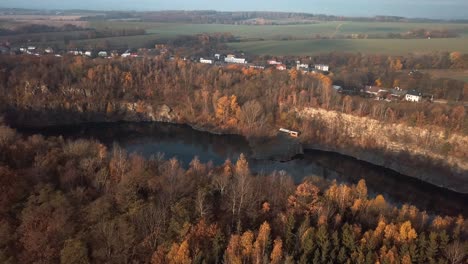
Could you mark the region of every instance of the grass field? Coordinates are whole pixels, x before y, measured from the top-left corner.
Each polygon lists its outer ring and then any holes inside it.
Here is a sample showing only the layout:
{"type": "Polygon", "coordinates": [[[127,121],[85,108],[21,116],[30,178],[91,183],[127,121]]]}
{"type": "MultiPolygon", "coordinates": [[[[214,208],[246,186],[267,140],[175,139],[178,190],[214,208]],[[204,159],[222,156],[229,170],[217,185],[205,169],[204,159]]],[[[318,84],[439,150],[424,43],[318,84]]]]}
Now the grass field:
{"type": "Polygon", "coordinates": [[[462,36],[468,37],[468,24],[453,24],[417,23],[375,22],[371,23],[363,22],[342,22],[338,21],[328,22],[321,22],[316,24],[296,25],[266,25],[262,26],[256,25],[236,25],[214,24],[188,24],[166,23],[137,22],[109,21],[101,21],[99,22],[91,22],[90,26],[98,29],[107,28],[139,28],[146,29],[148,33],[155,34],[165,37],[174,37],[180,35],[190,35],[202,33],[229,32],[236,36],[243,38],[260,38],[271,39],[280,36],[290,36],[294,38],[306,38],[320,34],[324,36],[331,36],[336,33],[347,34],[378,34],[401,33],[420,28],[438,30],[444,29],[456,31],[462,36]]]}
{"type": "MultiPolygon", "coordinates": [[[[213,24],[188,24],[166,23],[134,22],[93,22],[91,26],[97,28],[144,28],[152,39],[170,39],[182,35],[192,35],[204,33],[229,32],[241,38],[242,42],[228,44],[232,48],[254,54],[289,55],[303,55],[337,51],[346,52],[404,54],[411,52],[425,53],[439,51],[458,51],[468,53],[468,24],[432,23],[413,23],[379,22],[370,23],[364,22],[342,22],[338,21],[301,25],[235,25],[213,24]],[[349,40],[343,39],[321,40],[311,40],[317,35],[324,37],[331,37],[337,34],[374,34],[385,35],[389,33],[401,33],[420,28],[435,30],[445,29],[455,31],[460,34],[460,38],[450,39],[413,39],[409,40],[395,39],[369,39],[349,40]],[[290,40],[282,41],[286,38],[290,40]]],[[[133,38],[141,42],[144,38],[133,38]]]]}
{"type": "Polygon", "coordinates": [[[468,38],[458,38],[456,39],[412,39],[408,40],[394,39],[373,39],[351,40],[302,40],[280,41],[257,41],[233,43],[228,44],[231,48],[249,53],[261,55],[308,55],[333,52],[360,52],[366,54],[390,54],[395,55],[413,53],[429,53],[437,51],[459,51],[463,53],[468,53],[468,38]]]}
{"type": "MultiPolygon", "coordinates": [[[[457,51],[468,53],[468,24],[432,23],[362,22],[344,22],[340,21],[322,22],[316,24],[294,25],[240,25],[206,24],[159,23],[132,21],[98,21],[89,22],[89,26],[98,30],[106,28],[115,29],[145,29],[148,34],[136,36],[118,37],[72,41],[78,45],[91,47],[96,44],[106,42],[113,48],[124,47],[140,48],[159,41],[175,38],[182,35],[193,35],[203,33],[229,32],[240,38],[242,42],[228,43],[231,48],[254,54],[289,55],[302,55],[334,52],[350,52],[373,53],[404,54],[411,52],[457,51]],[[338,34],[377,34],[383,36],[389,33],[401,33],[420,28],[435,30],[445,29],[455,31],[462,37],[450,39],[413,39],[409,40],[395,39],[341,39],[317,40],[311,39],[318,35],[325,37],[332,37],[338,34]]],[[[62,47],[64,42],[57,41],[44,43],[33,43],[39,46],[55,45],[62,47]]]]}

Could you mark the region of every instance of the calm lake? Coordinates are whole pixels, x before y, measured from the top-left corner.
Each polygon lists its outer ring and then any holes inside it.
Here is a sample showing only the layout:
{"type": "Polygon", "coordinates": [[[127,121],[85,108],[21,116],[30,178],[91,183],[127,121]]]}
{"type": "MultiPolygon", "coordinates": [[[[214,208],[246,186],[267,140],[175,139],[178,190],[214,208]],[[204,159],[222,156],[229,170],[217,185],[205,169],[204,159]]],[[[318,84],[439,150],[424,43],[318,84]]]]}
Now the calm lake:
{"type": "MultiPolygon", "coordinates": [[[[269,173],[275,170],[283,170],[294,178],[296,183],[300,183],[304,177],[315,176],[347,183],[357,183],[361,178],[365,179],[371,196],[382,194],[388,202],[398,205],[411,204],[430,213],[468,216],[468,195],[452,192],[397,173],[391,170],[338,154],[313,150],[306,150],[304,155],[297,159],[287,162],[249,159],[250,168],[255,173],[269,173]]],[[[205,132],[196,131],[188,126],[159,123],[104,123],[102,124],[89,124],[70,126],[51,127],[38,129],[18,129],[21,133],[30,134],[41,134],[45,136],[62,136],[68,139],[75,139],[79,138],[96,139],[110,147],[115,143],[126,149],[129,153],[136,152],[148,157],[162,152],[167,159],[174,157],[178,158],[186,167],[196,155],[203,162],[212,162],[216,165],[222,165],[227,158],[234,162],[242,152],[248,157],[251,153],[251,149],[247,140],[241,136],[229,135],[217,135],[205,132]]]]}

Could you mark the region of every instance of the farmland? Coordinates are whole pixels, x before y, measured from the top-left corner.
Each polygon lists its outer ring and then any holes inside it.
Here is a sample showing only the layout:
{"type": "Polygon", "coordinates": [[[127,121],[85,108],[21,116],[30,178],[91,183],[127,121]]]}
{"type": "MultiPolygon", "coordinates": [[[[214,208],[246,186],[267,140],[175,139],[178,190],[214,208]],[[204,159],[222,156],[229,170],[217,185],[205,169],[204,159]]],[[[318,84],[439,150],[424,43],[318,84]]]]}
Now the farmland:
{"type": "Polygon", "coordinates": [[[468,37],[468,24],[449,24],[421,23],[378,22],[369,23],[367,22],[343,22],[339,21],[327,22],[319,22],[314,24],[296,25],[240,25],[218,24],[192,24],[170,23],[130,22],[100,21],[102,22],[92,22],[90,26],[98,29],[107,28],[141,28],[146,29],[148,34],[154,34],[164,38],[173,37],[180,35],[190,35],[204,33],[229,32],[243,39],[259,38],[268,39],[274,39],[280,37],[289,37],[295,39],[305,39],[314,37],[318,34],[324,37],[333,37],[336,33],[345,34],[377,34],[400,33],[419,28],[443,30],[442,29],[452,30],[460,34],[461,36],[468,37]]]}
{"type": "Polygon", "coordinates": [[[358,52],[366,54],[382,54],[401,55],[409,53],[430,53],[438,51],[445,51],[450,52],[455,51],[459,51],[463,53],[468,53],[468,38],[459,38],[455,39],[412,39],[408,40],[398,39],[364,39],[360,40],[348,39],[314,40],[300,40],[278,41],[273,40],[265,41],[257,41],[234,43],[228,44],[232,49],[239,50],[249,53],[261,55],[313,55],[322,53],[337,52],[358,52]]]}
{"type": "MultiPolygon", "coordinates": [[[[442,23],[369,22],[334,21],[322,21],[308,24],[286,25],[250,25],[170,23],[114,20],[98,20],[96,21],[78,21],[88,28],[100,30],[143,29],[147,32],[143,35],[112,37],[74,40],[70,41],[74,46],[86,48],[94,48],[102,46],[112,48],[130,48],[151,47],[156,43],[161,43],[185,35],[194,35],[204,33],[229,33],[238,38],[237,42],[227,43],[230,49],[246,52],[247,54],[266,55],[309,55],[332,52],[358,52],[366,54],[382,54],[403,55],[409,53],[430,53],[438,51],[459,51],[468,54],[468,24],[442,23]],[[388,34],[401,34],[415,29],[438,30],[446,30],[457,33],[459,38],[419,39],[387,39],[388,34]],[[352,35],[360,35],[359,39],[351,39],[352,35]]],[[[68,44],[60,40],[60,35],[67,36],[78,34],[74,32],[55,32],[46,34],[54,40],[33,40],[32,44],[39,46],[50,46],[65,48],[68,44]]],[[[66,23],[73,22],[74,17],[64,22],[53,18],[52,22],[66,23]]],[[[3,41],[20,37],[21,36],[1,37],[3,41]]],[[[7,25],[4,20],[2,25],[7,25]]]]}
{"type": "MultiPolygon", "coordinates": [[[[457,51],[468,53],[468,24],[403,23],[391,22],[368,23],[362,22],[322,22],[314,24],[298,25],[238,25],[216,24],[189,24],[167,23],[104,21],[105,22],[92,22],[90,26],[97,29],[112,28],[124,28],[129,29],[144,28],[148,35],[140,36],[104,39],[112,45],[124,44],[131,47],[153,41],[172,39],[182,35],[193,35],[203,33],[211,33],[228,32],[239,38],[241,42],[229,43],[229,47],[249,53],[256,54],[287,55],[302,55],[336,51],[370,53],[405,54],[409,52],[417,52],[428,53],[436,51],[457,51]],[[460,36],[459,38],[443,39],[413,39],[407,40],[399,39],[312,39],[318,36],[328,38],[332,37],[338,34],[376,34],[401,33],[417,28],[435,29],[440,30],[445,29],[457,32],[460,36]]],[[[93,41],[86,40],[79,43],[93,43],[93,41]]]]}

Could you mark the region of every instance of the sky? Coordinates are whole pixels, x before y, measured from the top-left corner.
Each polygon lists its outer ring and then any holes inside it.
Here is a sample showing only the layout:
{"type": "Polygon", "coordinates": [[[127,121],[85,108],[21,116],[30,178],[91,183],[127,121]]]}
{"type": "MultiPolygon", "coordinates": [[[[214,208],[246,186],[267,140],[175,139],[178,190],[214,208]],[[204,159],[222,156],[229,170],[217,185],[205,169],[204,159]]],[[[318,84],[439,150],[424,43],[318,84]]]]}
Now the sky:
{"type": "Polygon", "coordinates": [[[468,0],[0,0],[0,7],[13,8],[52,9],[77,9],[100,10],[127,10],[146,11],[169,10],[206,10],[229,11],[270,11],[303,12],[318,14],[340,15],[347,16],[364,16],[387,15],[424,18],[451,19],[468,19],[468,0]]]}

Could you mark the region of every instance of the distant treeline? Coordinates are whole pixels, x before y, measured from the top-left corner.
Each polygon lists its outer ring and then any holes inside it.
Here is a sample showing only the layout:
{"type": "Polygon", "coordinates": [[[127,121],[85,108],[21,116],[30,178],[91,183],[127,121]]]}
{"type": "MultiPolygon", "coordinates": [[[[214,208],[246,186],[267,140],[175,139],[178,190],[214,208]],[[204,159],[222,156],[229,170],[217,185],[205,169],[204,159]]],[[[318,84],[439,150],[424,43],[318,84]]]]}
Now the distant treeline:
{"type": "MultiPolygon", "coordinates": [[[[262,24],[283,24],[278,21],[286,21],[290,24],[307,22],[312,23],[316,21],[347,21],[370,22],[446,22],[441,20],[428,19],[410,18],[395,16],[356,17],[349,17],[329,15],[304,13],[282,12],[264,12],[260,11],[228,12],[221,12],[209,10],[203,11],[166,11],[144,12],[107,12],[103,15],[83,17],[84,20],[120,19],[139,19],[143,21],[160,22],[172,22],[199,23],[244,24],[252,24],[254,19],[263,19],[262,24]]],[[[449,21],[451,22],[462,23],[468,23],[468,20],[449,21]]]]}
{"type": "Polygon", "coordinates": [[[15,28],[13,29],[4,28],[0,28],[0,36],[4,36],[24,34],[38,33],[53,32],[57,32],[78,31],[87,30],[87,29],[71,24],[66,24],[60,27],[46,25],[40,24],[26,24],[28,25],[23,25],[15,28]]]}
{"type": "Polygon", "coordinates": [[[137,28],[135,29],[111,29],[107,28],[98,30],[86,28],[77,27],[73,25],[67,25],[63,27],[53,27],[42,25],[28,25],[26,30],[16,30],[0,29],[0,40],[7,41],[12,44],[22,44],[30,42],[59,42],[63,41],[63,43],[68,44],[74,40],[96,39],[103,38],[129,36],[146,35],[146,30],[137,28]],[[39,33],[49,33],[47,34],[37,34],[39,33]]]}

